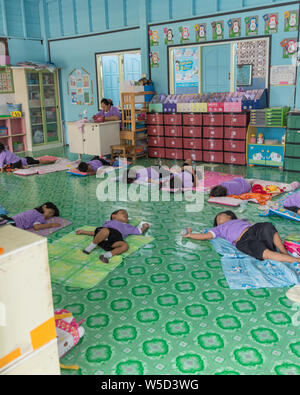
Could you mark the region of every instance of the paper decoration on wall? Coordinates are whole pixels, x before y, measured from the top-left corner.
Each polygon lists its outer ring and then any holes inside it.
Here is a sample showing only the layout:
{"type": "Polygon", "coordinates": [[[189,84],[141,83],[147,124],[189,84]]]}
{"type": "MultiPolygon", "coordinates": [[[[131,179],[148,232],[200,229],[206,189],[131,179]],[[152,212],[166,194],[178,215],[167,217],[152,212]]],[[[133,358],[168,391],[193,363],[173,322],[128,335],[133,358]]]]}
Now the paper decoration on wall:
{"type": "Polygon", "coordinates": [[[278,32],[278,13],[273,13],[275,14],[268,14],[264,15],[265,27],[265,34],[273,34],[278,32]]]}
{"type": "Polygon", "coordinates": [[[293,10],[295,11],[288,11],[284,13],[284,31],[287,32],[293,32],[298,31],[299,23],[299,14],[297,10],[293,10]]]}
{"type": "Polygon", "coordinates": [[[11,68],[5,67],[0,67],[0,94],[2,94],[13,93],[14,91],[13,76],[11,68]]]}
{"type": "Polygon", "coordinates": [[[150,56],[151,69],[152,68],[158,68],[159,66],[159,56],[157,52],[153,52],[153,54],[151,51],[150,56]]]}
{"type": "Polygon", "coordinates": [[[150,46],[159,46],[159,34],[157,30],[151,30],[149,31],[150,41],[150,46]]]}
{"type": "Polygon", "coordinates": [[[181,34],[180,41],[181,45],[182,43],[189,42],[190,38],[188,37],[190,36],[189,33],[189,28],[185,26],[184,27],[180,26],[179,28],[180,36],[181,34]]]}
{"type": "Polygon", "coordinates": [[[231,38],[240,37],[241,35],[241,18],[233,18],[235,19],[231,19],[228,21],[229,31],[229,37],[231,38]]]}
{"type": "Polygon", "coordinates": [[[199,61],[200,55],[199,57],[200,50],[199,45],[195,47],[181,48],[176,50],[174,53],[174,64],[175,86],[175,94],[190,93],[199,93],[199,73],[200,65],[199,61]]]}
{"type": "Polygon", "coordinates": [[[285,39],[280,43],[283,48],[283,58],[287,59],[292,58],[297,56],[298,48],[297,38],[293,38],[295,39],[285,39]]]}
{"type": "Polygon", "coordinates": [[[69,96],[71,92],[71,103],[75,105],[88,105],[90,106],[94,104],[93,91],[93,83],[90,77],[90,73],[86,69],[82,67],[81,69],[73,69],[69,76],[69,80],[67,86],[68,94],[69,96]]]}
{"type": "Polygon", "coordinates": [[[294,65],[282,65],[280,66],[272,66],[271,69],[271,73],[270,84],[273,86],[290,86],[295,85],[296,75],[296,66],[294,65]]]}
{"type": "Polygon", "coordinates": [[[251,16],[245,18],[246,28],[246,36],[254,36],[258,35],[258,16],[251,16]]]}
{"type": "Polygon", "coordinates": [[[173,29],[165,27],[164,29],[165,41],[164,39],[165,45],[173,44],[174,42],[174,36],[173,29]]]}
{"type": "Polygon", "coordinates": [[[206,23],[202,23],[204,24],[196,24],[195,27],[195,34],[196,42],[206,41],[207,37],[207,27],[206,23]]]}
{"type": "Polygon", "coordinates": [[[224,39],[224,21],[216,21],[211,23],[213,32],[213,40],[219,40],[224,39]]]}
{"type": "Polygon", "coordinates": [[[261,40],[243,40],[237,42],[236,59],[237,65],[247,65],[252,64],[253,68],[252,72],[255,79],[267,79],[268,61],[268,45],[267,40],[263,39],[261,40]]]}

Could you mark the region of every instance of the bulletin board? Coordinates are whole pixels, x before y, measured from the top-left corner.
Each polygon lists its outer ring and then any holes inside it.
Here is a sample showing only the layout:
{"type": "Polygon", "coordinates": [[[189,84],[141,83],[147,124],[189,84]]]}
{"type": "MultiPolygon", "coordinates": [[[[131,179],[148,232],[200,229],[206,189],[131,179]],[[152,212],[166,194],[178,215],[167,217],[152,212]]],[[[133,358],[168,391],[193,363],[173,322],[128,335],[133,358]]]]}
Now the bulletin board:
{"type": "Polygon", "coordinates": [[[90,106],[94,104],[94,91],[93,82],[88,71],[82,67],[79,69],[73,69],[69,75],[69,79],[67,84],[68,94],[71,98],[71,104],[76,105],[86,105],[90,106]]]}
{"type": "Polygon", "coordinates": [[[3,94],[14,93],[13,75],[12,72],[11,68],[7,67],[0,67],[0,94],[3,94]]]}

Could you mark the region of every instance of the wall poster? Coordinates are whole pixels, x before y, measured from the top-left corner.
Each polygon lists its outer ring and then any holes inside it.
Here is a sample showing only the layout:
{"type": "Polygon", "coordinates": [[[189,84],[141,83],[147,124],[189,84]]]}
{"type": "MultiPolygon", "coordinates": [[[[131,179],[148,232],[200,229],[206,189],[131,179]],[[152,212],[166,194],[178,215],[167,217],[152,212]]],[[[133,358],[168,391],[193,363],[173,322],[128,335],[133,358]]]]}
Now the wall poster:
{"type": "Polygon", "coordinates": [[[175,91],[176,94],[185,93],[199,93],[200,76],[199,72],[200,66],[200,47],[190,47],[188,48],[178,48],[174,50],[174,69],[175,91]]]}

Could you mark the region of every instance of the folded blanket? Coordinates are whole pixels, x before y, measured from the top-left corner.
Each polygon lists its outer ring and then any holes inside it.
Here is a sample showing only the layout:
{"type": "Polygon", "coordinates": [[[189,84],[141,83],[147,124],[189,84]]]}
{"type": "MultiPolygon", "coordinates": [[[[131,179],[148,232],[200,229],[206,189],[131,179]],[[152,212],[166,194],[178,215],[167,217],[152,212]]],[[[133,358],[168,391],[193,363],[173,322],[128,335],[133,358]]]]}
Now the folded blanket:
{"type": "Polygon", "coordinates": [[[272,196],[267,194],[251,193],[247,193],[245,194],[237,195],[233,195],[229,196],[229,197],[241,200],[244,200],[251,201],[258,204],[262,205],[266,205],[267,202],[271,200],[272,200],[272,196]]]}
{"type": "Polygon", "coordinates": [[[67,159],[59,159],[59,160],[54,163],[56,164],[32,167],[27,169],[20,169],[14,172],[15,175],[24,176],[37,175],[37,174],[41,175],[51,173],[68,170],[73,168],[78,167],[78,166],[80,162],[79,160],[75,161],[71,161],[67,159]]]}
{"type": "Polygon", "coordinates": [[[221,256],[222,255],[221,261],[224,274],[229,285],[230,289],[250,289],[265,288],[286,287],[298,284],[300,284],[300,263],[295,263],[293,264],[267,260],[265,261],[259,261],[241,252],[229,242],[221,238],[216,238],[210,242],[221,256]]]}

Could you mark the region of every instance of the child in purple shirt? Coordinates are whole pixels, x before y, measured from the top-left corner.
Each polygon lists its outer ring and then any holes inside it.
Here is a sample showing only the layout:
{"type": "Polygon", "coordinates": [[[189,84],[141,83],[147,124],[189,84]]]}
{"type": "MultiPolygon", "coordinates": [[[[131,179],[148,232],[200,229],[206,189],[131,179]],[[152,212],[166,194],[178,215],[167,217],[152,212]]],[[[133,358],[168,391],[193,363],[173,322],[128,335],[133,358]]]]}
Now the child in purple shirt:
{"type": "Polygon", "coordinates": [[[284,208],[285,208],[290,211],[292,211],[300,215],[300,191],[299,191],[295,193],[286,198],[284,202],[284,208]]]}
{"type": "Polygon", "coordinates": [[[10,168],[14,169],[18,169],[25,168],[30,165],[36,165],[40,163],[39,161],[31,157],[21,158],[16,155],[10,151],[6,149],[3,143],[0,143],[0,170],[3,174],[5,168],[9,166],[10,168]]]}
{"type": "Polygon", "coordinates": [[[129,235],[141,235],[149,228],[149,224],[141,223],[137,228],[128,223],[128,214],[126,210],[118,210],[112,213],[110,221],[106,221],[102,227],[96,228],[95,232],[91,232],[79,230],[75,233],[78,235],[86,235],[94,237],[93,242],[83,251],[85,254],[89,254],[98,246],[105,250],[107,253],[100,255],[100,260],[105,263],[109,263],[109,259],[116,255],[120,255],[129,249],[129,245],[123,240],[129,235]]]}
{"type": "Polygon", "coordinates": [[[109,162],[104,159],[99,157],[100,156],[95,156],[94,158],[87,162],[81,162],[78,167],[79,172],[88,173],[89,175],[93,175],[97,174],[97,170],[101,167],[106,166],[111,166],[113,161],[111,162],[109,162]]]}
{"type": "Polygon", "coordinates": [[[236,215],[231,211],[226,211],[217,215],[214,222],[214,228],[210,229],[207,233],[196,234],[192,233],[192,229],[188,228],[188,234],[182,237],[198,240],[210,240],[219,237],[228,241],[234,245],[240,251],[259,260],[274,260],[274,261],[291,263],[300,262],[300,258],[295,258],[289,255],[283,244],[278,232],[272,223],[262,223],[252,224],[247,221],[237,219],[236,215]]]}
{"type": "Polygon", "coordinates": [[[156,182],[158,183],[162,176],[162,170],[161,168],[157,166],[158,167],[152,167],[136,169],[134,168],[129,169],[123,173],[123,182],[125,182],[129,184],[131,184],[137,181],[147,183],[156,182]]]}
{"type": "Polygon", "coordinates": [[[11,218],[4,215],[0,215],[0,219],[5,220],[10,224],[18,228],[26,230],[33,228],[38,231],[39,230],[57,227],[62,226],[58,223],[47,223],[47,220],[54,217],[59,217],[59,211],[57,207],[51,202],[47,202],[41,206],[34,209],[23,212],[11,217],[11,218]]]}
{"type": "Polygon", "coordinates": [[[250,182],[243,178],[238,177],[238,178],[233,179],[232,181],[224,182],[217,186],[216,186],[211,190],[210,195],[212,197],[222,197],[230,195],[239,195],[250,192],[252,187],[250,182]]]}

